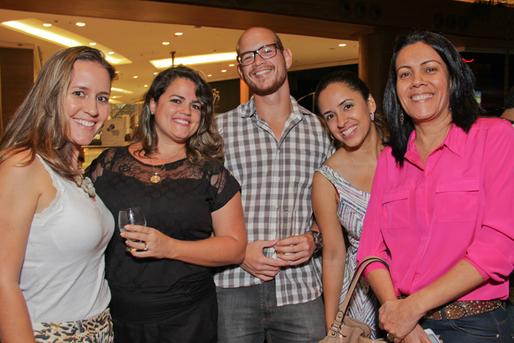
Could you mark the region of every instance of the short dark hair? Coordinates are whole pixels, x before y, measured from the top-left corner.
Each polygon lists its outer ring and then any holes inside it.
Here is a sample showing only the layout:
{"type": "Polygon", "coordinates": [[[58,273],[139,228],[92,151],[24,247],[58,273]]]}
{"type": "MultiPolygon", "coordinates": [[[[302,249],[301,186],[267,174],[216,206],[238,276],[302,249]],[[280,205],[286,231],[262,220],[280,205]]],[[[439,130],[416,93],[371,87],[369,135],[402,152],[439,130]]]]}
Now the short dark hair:
{"type": "Polygon", "coordinates": [[[134,136],[134,141],[142,143],[142,150],[147,155],[151,155],[156,152],[158,139],[155,127],[155,121],[150,109],[150,103],[152,99],[157,103],[160,97],[177,78],[181,78],[190,80],[197,86],[196,95],[201,105],[201,117],[198,129],[186,142],[186,153],[187,157],[191,163],[196,163],[203,159],[223,163],[224,152],[222,139],[214,123],[213,96],[211,88],[205,80],[194,70],[185,66],[182,65],[166,69],[156,76],[144,98],[144,103],[138,126],[135,131],[134,136]]]}
{"type": "MultiPolygon", "coordinates": [[[[334,71],[321,79],[316,88],[314,100],[319,112],[319,95],[330,85],[336,83],[342,83],[352,90],[360,93],[365,101],[367,101],[370,95],[369,89],[365,83],[355,73],[347,71],[334,71]]],[[[387,143],[388,139],[388,130],[387,123],[384,117],[378,113],[375,113],[375,118],[374,122],[379,138],[383,143],[387,143]]]]}
{"type": "Polygon", "coordinates": [[[475,83],[474,75],[450,41],[438,34],[424,30],[413,32],[407,35],[397,38],[390,66],[390,71],[385,91],[383,104],[385,115],[388,121],[391,136],[389,145],[392,149],[392,153],[397,163],[402,167],[409,138],[414,128],[413,121],[407,114],[403,115],[403,124],[401,119],[403,110],[399,101],[396,88],[397,77],[396,66],[397,57],[401,50],[407,46],[420,42],[426,44],[436,51],[446,65],[451,81],[451,87],[449,97],[449,105],[451,110],[452,122],[467,133],[471,127],[476,121],[481,112],[480,106],[476,100],[474,91],[475,83]]]}

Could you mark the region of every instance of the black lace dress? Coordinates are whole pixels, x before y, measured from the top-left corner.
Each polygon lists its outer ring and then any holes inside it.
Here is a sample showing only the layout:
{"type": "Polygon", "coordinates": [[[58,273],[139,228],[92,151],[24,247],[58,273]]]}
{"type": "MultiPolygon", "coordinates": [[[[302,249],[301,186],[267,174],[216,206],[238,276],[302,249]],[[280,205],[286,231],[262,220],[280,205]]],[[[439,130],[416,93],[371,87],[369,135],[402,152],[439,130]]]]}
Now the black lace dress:
{"type": "MultiPolygon", "coordinates": [[[[111,311],[114,320],[115,342],[215,342],[217,318],[217,308],[214,285],[210,268],[169,259],[135,258],[125,251],[126,246],[116,223],[115,233],[106,250],[106,276],[112,292],[111,311]]],[[[130,207],[140,207],[146,218],[148,226],[154,228],[175,239],[193,241],[209,238],[213,230],[211,213],[223,207],[240,189],[239,184],[221,164],[215,165],[209,162],[202,162],[198,165],[193,165],[186,159],[159,166],[154,166],[140,162],[130,154],[127,147],[107,149],[91,164],[87,173],[92,179],[98,194],[117,220],[119,210],[130,207]],[[162,180],[157,184],[151,183],[150,178],[157,170],[162,180]]]]}

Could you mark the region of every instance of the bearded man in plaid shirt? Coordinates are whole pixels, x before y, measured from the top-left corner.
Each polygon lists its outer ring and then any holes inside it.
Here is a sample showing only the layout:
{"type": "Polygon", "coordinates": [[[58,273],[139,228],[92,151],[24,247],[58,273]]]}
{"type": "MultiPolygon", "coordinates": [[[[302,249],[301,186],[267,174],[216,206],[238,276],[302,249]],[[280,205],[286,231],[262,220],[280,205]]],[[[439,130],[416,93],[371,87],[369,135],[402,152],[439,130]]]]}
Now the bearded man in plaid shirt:
{"type": "Polygon", "coordinates": [[[218,337],[220,343],[284,342],[317,342],[325,336],[324,309],[322,299],[320,250],[322,241],[313,217],[311,205],[311,187],[314,173],[334,151],[327,133],[318,118],[300,105],[290,95],[287,72],[292,63],[292,52],[284,48],[278,36],[270,29],[255,27],[246,31],[240,38],[237,46],[239,74],[254,94],[250,100],[231,111],[217,117],[218,128],[224,140],[226,165],[241,185],[248,239],[245,261],[241,265],[222,268],[214,275],[217,286],[219,313],[218,337]]]}

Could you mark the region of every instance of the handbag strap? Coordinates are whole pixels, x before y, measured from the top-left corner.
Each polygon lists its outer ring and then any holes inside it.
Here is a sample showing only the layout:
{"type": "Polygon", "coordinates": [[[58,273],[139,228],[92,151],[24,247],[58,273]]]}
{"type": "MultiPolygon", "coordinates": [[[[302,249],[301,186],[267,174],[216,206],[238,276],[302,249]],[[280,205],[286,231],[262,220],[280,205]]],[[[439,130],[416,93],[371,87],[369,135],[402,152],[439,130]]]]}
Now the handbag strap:
{"type": "Polygon", "coordinates": [[[387,262],[380,258],[376,256],[369,256],[361,261],[357,267],[356,271],[354,275],[346,296],[345,299],[341,305],[332,325],[328,333],[329,336],[336,337],[342,325],[346,312],[348,306],[356,286],[363,272],[368,265],[375,262],[381,262],[389,269],[387,262]]]}

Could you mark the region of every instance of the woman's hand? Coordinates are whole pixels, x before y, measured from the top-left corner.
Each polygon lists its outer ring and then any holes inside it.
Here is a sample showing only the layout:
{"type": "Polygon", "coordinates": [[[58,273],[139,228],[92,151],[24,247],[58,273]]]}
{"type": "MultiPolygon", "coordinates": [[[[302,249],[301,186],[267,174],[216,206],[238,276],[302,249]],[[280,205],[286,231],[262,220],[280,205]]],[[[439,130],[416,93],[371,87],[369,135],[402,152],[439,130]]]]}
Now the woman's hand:
{"type": "Polygon", "coordinates": [[[150,257],[159,259],[166,258],[169,254],[169,252],[172,248],[174,239],[153,228],[139,225],[125,225],[127,232],[121,232],[120,236],[127,239],[125,243],[129,247],[136,250],[131,250],[130,252],[134,257],[143,258],[148,258],[150,257]],[[142,242],[135,242],[138,240],[142,242]]]}
{"type": "MultiPolygon", "coordinates": [[[[415,326],[415,327],[401,342],[404,343],[431,343],[431,340],[421,326],[419,324],[415,326]]],[[[400,342],[400,341],[401,340],[396,340],[393,342],[400,342]]]]}
{"type": "MultiPolygon", "coordinates": [[[[415,304],[407,298],[402,300],[389,300],[384,303],[379,310],[379,324],[380,328],[388,332],[388,337],[393,338],[396,343],[400,342],[414,330],[419,320],[424,314],[417,311],[415,304]]],[[[419,333],[415,336],[419,337],[419,333]]]]}

